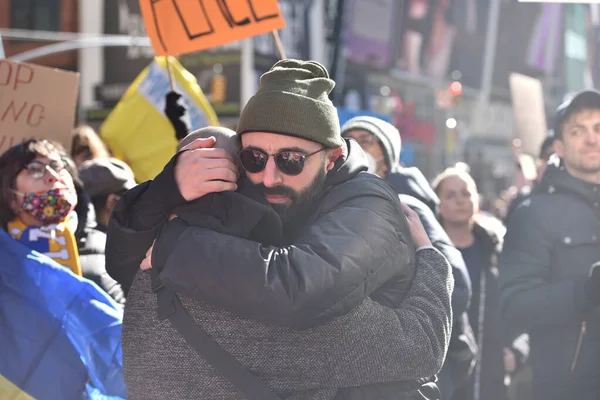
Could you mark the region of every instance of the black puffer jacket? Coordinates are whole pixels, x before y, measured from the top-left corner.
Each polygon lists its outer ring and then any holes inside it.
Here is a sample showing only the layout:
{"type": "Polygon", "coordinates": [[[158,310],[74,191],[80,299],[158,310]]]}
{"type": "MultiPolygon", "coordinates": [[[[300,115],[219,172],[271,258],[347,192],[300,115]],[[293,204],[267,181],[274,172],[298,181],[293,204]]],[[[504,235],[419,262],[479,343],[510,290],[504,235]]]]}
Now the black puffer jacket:
{"type": "Polygon", "coordinates": [[[567,173],[565,169],[557,165],[549,165],[541,182],[532,197],[521,203],[510,218],[500,265],[501,308],[506,322],[516,328],[528,331],[530,335],[531,360],[534,376],[534,395],[536,399],[553,400],[572,398],[587,400],[600,399],[600,309],[592,309],[587,303],[582,286],[588,275],[592,264],[600,260],[600,185],[593,185],[579,180],[567,173]],[[576,349],[581,338],[580,352],[576,349]],[[585,320],[587,331],[582,329],[585,320]]]}
{"type": "Polygon", "coordinates": [[[317,202],[316,207],[285,228],[284,245],[271,246],[222,234],[214,230],[170,224],[161,233],[155,245],[153,257],[166,261],[160,278],[170,283],[176,291],[211,303],[249,318],[260,319],[301,329],[308,328],[334,317],[347,313],[372,293],[377,300],[389,306],[398,306],[404,297],[414,272],[414,250],[400,204],[389,187],[374,175],[363,172],[363,165],[350,158],[336,173],[328,175],[328,190],[317,202]],[[198,268],[197,258],[192,254],[202,253],[202,268],[198,268]],[[223,285],[215,288],[214,280],[223,285]]]}
{"type": "Polygon", "coordinates": [[[78,225],[75,234],[77,242],[83,277],[87,278],[95,283],[115,300],[118,304],[124,304],[125,300],[125,296],[120,284],[112,278],[107,272],[105,262],[106,234],[96,228],[96,217],[93,206],[89,197],[80,186],[76,184],[76,188],[78,197],[78,203],[75,209],[78,219],[78,225]]]}
{"type": "MultiPolygon", "coordinates": [[[[415,277],[410,294],[399,308],[383,307],[366,298],[370,293],[381,304],[397,304],[402,301],[404,290],[394,290],[405,277],[404,269],[413,261],[407,226],[396,194],[378,178],[365,172],[360,150],[351,146],[348,155],[327,178],[329,188],[316,207],[288,235],[288,245],[269,246],[199,227],[189,226],[176,219],[163,228],[155,245],[153,256],[162,267],[161,278],[181,292],[255,320],[265,321],[272,325],[236,318],[227,323],[228,331],[237,325],[247,334],[222,337],[230,343],[246,342],[235,354],[247,362],[252,362],[246,356],[276,351],[283,360],[299,351],[312,351],[313,371],[323,375],[328,367],[347,365],[336,357],[352,357],[356,370],[339,370],[340,375],[323,386],[327,380],[298,376],[307,372],[298,359],[296,371],[271,371],[266,359],[255,365],[256,372],[276,388],[295,380],[300,386],[316,388],[311,398],[332,398],[331,385],[366,385],[370,383],[421,378],[435,374],[442,363],[449,337],[451,315],[450,296],[452,281],[447,265],[425,269],[415,277]],[[345,354],[329,350],[322,354],[331,344],[329,336],[340,329],[361,334],[335,340],[353,341],[356,351],[345,354]],[[250,333],[259,331],[270,338],[262,352],[250,333]],[[311,340],[310,348],[305,347],[303,337],[311,340]],[[307,330],[293,332],[284,326],[307,330]],[[253,349],[251,354],[247,354],[245,349],[253,349]],[[316,338],[314,329],[321,332],[316,338]]],[[[159,226],[173,209],[173,204],[154,204],[154,210],[136,216],[145,196],[154,193],[167,193],[168,185],[173,188],[171,164],[156,181],[134,189],[121,200],[109,225],[109,252],[111,259],[122,261],[114,271],[122,277],[136,271],[159,226]],[[156,228],[149,227],[153,218],[156,228]]],[[[144,282],[140,281],[132,286],[128,308],[133,310],[145,302],[131,299],[141,296],[144,282]]],[[[223,311],[221,317],[208,325],[219,330],[219,321],[231,316],[223,311]]],[[[137,338],[124,328],[124,343],[137,338]]],[[[382,387],[375,387],[367,399],[375,393],[383,395],[382,387]]],[[[149,313],[141,310],[134,311],[140,317],[149,313]]],[[[164,202],[164,196],[153,201],[164,202]]],[[[128,346],[124,344],[126,359],[128,346]]]]}
{"type": "Polygon", "coordinates": [[[439,202],[438,196],[434,192],[426,178],[418,168],[413,167],[404,168],[397,164],[388,175],[386,178],[386,182],[395,189],[397,193],[411,195],[426,204],[436,215],[438,210],[439,202]]]}

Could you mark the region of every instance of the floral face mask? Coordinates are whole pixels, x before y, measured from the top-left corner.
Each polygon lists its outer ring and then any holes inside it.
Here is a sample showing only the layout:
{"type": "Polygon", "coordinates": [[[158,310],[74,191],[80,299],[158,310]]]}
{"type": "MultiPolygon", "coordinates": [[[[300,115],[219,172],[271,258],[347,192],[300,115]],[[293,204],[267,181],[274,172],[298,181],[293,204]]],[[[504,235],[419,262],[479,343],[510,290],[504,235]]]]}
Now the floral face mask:
{"type": "Polygon", "coordinates": [[[34,193],[26,193],[14,192],[23,197],[21,204],[22,209],[28,213],[37,220],[41,222],[45,225],[50,224],[55,224],[65,220],[68,215],[72,212],[77,202],[77,194],[73,189],[65,188],[60,188],[47,191],[34,193]]]}

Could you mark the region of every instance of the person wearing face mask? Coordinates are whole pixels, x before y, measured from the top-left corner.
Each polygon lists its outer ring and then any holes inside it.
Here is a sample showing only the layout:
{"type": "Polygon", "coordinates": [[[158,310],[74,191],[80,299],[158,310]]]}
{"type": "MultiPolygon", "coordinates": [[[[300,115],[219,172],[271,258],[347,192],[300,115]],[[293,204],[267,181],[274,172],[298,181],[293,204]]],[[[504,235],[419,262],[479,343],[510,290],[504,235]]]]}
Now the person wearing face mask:
{"type": "Polygon", "coordinates": [[[57,147],[49,141],[31,140],[8,150],[2,157],[2,191],[0,224],[14,239],[39,252],[53,259],[77,275],[83,276],[75,236],[78,219],[73,211],[77,203],[77,196],[72,178],[65,168],[65,163],[61,158],[57,147]]]}
{"type": "Polygon", "coordinates": [[[378,175],[390,184],[390,179],[396,183],[403,181],[402,185],[395,184],[391,185],[399,195],[400,200],[418,214],[434,247],[441,251],[448,260],[452,267],[455,284],[452,300],[454,320],[451,340],[447,358],[443,368],[439,375],[439,385],[444,398],[450,398],[455,389],[465,382],[472,370],[477,350],[475,339],[466,312],[471,296],[471,283],[464,260],[438,221],[436,215],[438,199],[425,178],[418,169],[400,167],[401,139],[400,132],[390,123],[374,117],[360,116],[349,120],[341,128],[343,137],[357,141],[368,158],[370,166],[369,171],[378,175]]]}
{"type": "Polygon", "coordinates": [[[415,167],[404,167],[400,165],[401,141],[400,133],[397,128],[385,121],[378,118],[366,116],[358,116],[347,121],[342,127],[342,136],[355,139],[361,146],[365,152],[370,154],[375,160],[376,166],[375,173],[381,177],[399,193],[408,194],[416,198],[425,204],[436,214],[439,200],[431,188],[428,181],[419,169],[415,167]]]}
{"type": "Polygon", "coordinates": [[[104,259],[105,234],[93,228],[95,224],[95,215],[88,215],[91,204],[86,198],[74,165],[62,147],[50,141],[33,139],[15,146],[6,151],[0,158],[0,227],[13,238],[29,248],[45,255],[67,268],[77,275],[92,280],[118,303],[123,305],[125,297],[119,284],[107,274],[104,259]]]}
{"type": "Polygon", "coordinates": [[[73,179],[63,158],[64,151],[58,144],[45,140],[30,140],[10,148],[0,156],[0,322],[0,394],[4,386],[3,380],[10,382],[34,398],[54,398],[69,399],[82,398],[97,399],[105,395],[115,399],[124,398],[126,392],[123,380],[120,346],[122,311],[118,304],[96,285],[86,278],[87,259],[79,250],[77,206],[78,196],[73,179]]]}

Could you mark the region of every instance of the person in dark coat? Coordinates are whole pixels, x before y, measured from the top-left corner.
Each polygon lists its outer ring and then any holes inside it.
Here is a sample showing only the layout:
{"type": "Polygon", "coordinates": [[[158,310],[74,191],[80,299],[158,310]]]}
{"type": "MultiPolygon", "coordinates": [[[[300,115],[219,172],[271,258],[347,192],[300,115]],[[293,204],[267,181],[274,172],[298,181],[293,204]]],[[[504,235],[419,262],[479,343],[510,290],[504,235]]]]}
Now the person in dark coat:
{"type": "Polygon", "coordinates": [[[531,197],[520,204],[510,217],[503,251],[500,261],[500,285],[502,314],[507,324],[530,333],[531,363],[533,374],[533,393],[536,400],[555,400],[573,398],[588,400],[600,398],[600,276],[600,270],[591,268],[600,258],[600,91],[587,90],[579,93],[559,106],[556,114],[554,151],[558,157],[549,163],[542,179],[531,197]]]}
{"type": "Polygon", "coordinates": [[[359,144],[370,160],[371,170],[387,182],[399,195],[400,199],[418,214],[433,245],[442,252],[451,264],[455,283],[452,299],[452,306],[454,318],[452,336],[448,355],[444,366],[439,375],[439,385],[445,398],[450,398],[456,388],[464,383],[473,369],[477,349],[475,340],[466,312],[471,299],[471,281],[464,261],[461,254],[455,247],[437,219],[438,197],[420,171],[415,168],[405,168],[400,166],[401,141],[400,131],[389,123],[375,117],[360,116],[351,119],[344,124],[341,129],[344,137],[353,139],[359,144]]]}
{"type": "Polygon", "coordinates": [[[142,263],[160,269],[160,281],[176,290],[195,319],[219,343],[282,398],[311,399],[356,398],[380,399],[397,398],[404,391],[402,381],[413,381],[432,376],[439,370],[446,352],[451,322],[450,296],[453,282],[447,262],[434,248],[420,248],[416,254],[418,268],[405,298],[403,290],[395,292],[416,257],[402,206],[394,192],[377,177],[367,173],[364,155],[357,145],[341,139],[336,111],[327,97],[333,86],[326,70],[318,63],[287,60],[279,62],[261,78],[261,88],[243,111],[238,128],[243,150],[239,155],[247,178],[281,220],[283,231],[278,244],[266,244],[205,227],[189,225],[179,217],[167,222],[174,209],[211,193],[233,191],[239,179],[233,159],[220,149],[213,149],[214,140],[197,140],[180,151],[154,181],[146,182],[129,191],[116,206],[108,228],[108,251],[112,274],[133,281],[126,310],[123,338],[125,373],[130,398],[172,398],[239,399],[241,394],[201,358],[194,355],[181,339],[172,334],[167,345],[157,342],[153,333],[159,323],[148,299],[153,297],[147,273],[136,274],[142,263]],[[193,362],[164,362],[163,357],[176,361],[180,356],[193,362]],[[401,301],[398,309],[384,303],[401,301]],[[161,344],[162,352],[148,351],[161,344]],[[357,389],[351,398],[345,391],[357,389]]]}
{"type": "Polygon", "coordinates": [[[440,200],[440,220],[455,246],[460,250],[468,268],[473,286],[473,296],[468,312],[479,349],[478,359],[474,373],[466,384],[454,394],[453,399],[460,400],[506,400],[506,391],[504,383],[505,373],[516,372],[518,355],[512,347],[512,338],[505,332],[500,322],[498,280],[499,275],[497,262],[502,246],[503,231],[499,229],[503,225],[492,217],[477,215],[479,201],[476,184],[468,172],[454,168],[448,168],[434,180],[433,187],[440,200]]]}

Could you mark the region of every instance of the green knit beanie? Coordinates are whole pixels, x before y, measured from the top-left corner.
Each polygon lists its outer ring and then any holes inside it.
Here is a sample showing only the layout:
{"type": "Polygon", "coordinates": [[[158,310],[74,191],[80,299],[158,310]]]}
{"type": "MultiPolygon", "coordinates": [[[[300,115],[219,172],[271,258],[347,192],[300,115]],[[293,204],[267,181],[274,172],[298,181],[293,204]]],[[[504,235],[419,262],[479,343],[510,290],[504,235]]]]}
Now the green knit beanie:
{"type": "Polygon", "coordinates": [[[237,129],[237,134],[242,135],[249,132],[266,132],[293,136],[319,143],[329,148],[339,147],[343,145],[337,111],[328,96],[335,86],[335,82],[331,80],[325,67],[314,61],[302,61],[289,59],[277,62],[269,71],[262,75],[258,92],[250,99],[241,114],[237,129]]]}

